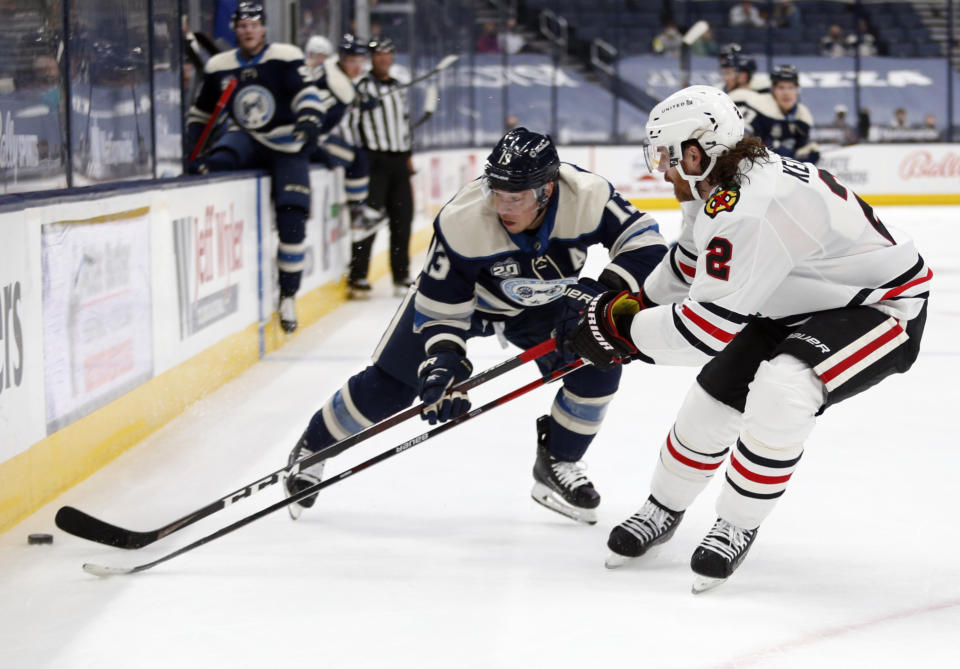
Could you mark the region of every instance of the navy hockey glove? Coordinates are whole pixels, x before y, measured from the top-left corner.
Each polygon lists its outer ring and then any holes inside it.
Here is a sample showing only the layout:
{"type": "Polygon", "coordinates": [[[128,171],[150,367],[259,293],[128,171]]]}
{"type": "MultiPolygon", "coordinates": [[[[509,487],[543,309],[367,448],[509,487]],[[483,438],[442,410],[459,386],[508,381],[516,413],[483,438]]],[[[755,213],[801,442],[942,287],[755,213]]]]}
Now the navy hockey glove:
{"type": "Polygon", "coordinates": [[[587,277],[580,277],[577,282],[566,287],[562,297],[563,303],[562,309],[553,332],[559,343],[565,341],[576,326],[580,318],[590,303],[592,299],[609,288],[598,281],[587,277]]]}
{"type": "Polygon", "coordinates": [[[321,127],[322,119],[314,115],[306,115],[297,119],[294,129],[294,137],[304,142],[303,146],[301,150],[311,154],[316,147],[321,127]]]}
{"type": "Polygon", "coordinates": [[[450,346],[442,348],[435,347],[428,357],[419,367],[419,397],[426,406],[420,415],[432,425],[452,419],[469,411],[470,403],[467,393],[458,391],[448,392],[453,385],[470,377],[473,370],[472,365],[459,347],[450,346]]]}
{"type": "Polygon", "coordinates": [[[358,106],[361,111],[371,111],[381,105],[381,99],[378,97],[374,97],[364,92],[359,94],[358,99],[358,106]]]}
{"type": "Polygon", "coordinates": [[[634,316],[642,309],[642,304],[636,295],[625,290],[620,292],[610,291],[593,298],[567,343],[567,347],[599,368],[606,370],[622,362],[630,356],[637,354],[638,350],[630,338],[629,330],[634,316]]]}

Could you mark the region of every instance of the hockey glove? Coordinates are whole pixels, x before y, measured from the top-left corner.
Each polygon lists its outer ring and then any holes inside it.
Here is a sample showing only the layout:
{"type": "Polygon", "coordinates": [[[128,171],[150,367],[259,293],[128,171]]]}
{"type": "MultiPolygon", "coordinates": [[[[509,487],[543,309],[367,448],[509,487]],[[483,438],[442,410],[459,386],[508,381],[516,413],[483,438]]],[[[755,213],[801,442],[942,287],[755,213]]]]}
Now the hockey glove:
{"type": "Polygon", "coordinates": [[[303,146],[301,150],[307,153],[312,153],[316,149],[322,121],[322,119],[314,115],[306,115],[298,118],[294,128],[294,138],[303,142],[303,146]]]}
{"type": "Polygon", "coordinates": [[[428,358],[418,368],[419,382],[419,397],[426,406],[420,415],[432,425],[455,418],[469,411],[470,403],[467,393],[458,391],[449,392],[454,383],[466,380],[472,374],[473,368],[461,348],[452,346],[441,348],[434,347],[428,358]]]}
{"type": "Polygon", "coordinates": [[[378,97],[374,97],[364,92],[361,92],[358,97],[358,105],[360,110],[366,112],[377,108],[381,103],[381,99],[378,97]]]}
{"type": "Polygon", "coordinates": [[[579,357],[569,350],[564,348],[563,344],[571,336],[581,317],[593,298],[609,289],[598,281],[591,278],[583,277],[575,283],[568,286],[562,297],[562,307],[559,313],[557,322],[551,334],[557,339],[560,350],[569,354],[564,356],[565,362],[571,362],[579,357]]]}
{"type": "Polygon", "coordinates": [[[631,355],[637,354],[638,350],[630,338],[629,330],[633,317],[643,308],[637,296],[625,291],[618,292],[611,291],[600,294],[591,301],[567,343],[568,348],[601,369],[609,369],[631,355]]]}

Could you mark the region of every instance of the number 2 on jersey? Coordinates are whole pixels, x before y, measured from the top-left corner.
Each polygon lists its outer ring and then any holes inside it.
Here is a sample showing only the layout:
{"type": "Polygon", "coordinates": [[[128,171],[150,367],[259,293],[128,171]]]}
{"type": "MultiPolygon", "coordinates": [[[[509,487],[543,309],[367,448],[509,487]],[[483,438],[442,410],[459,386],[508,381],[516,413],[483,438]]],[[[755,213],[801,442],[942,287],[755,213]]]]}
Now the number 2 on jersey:
{"type": "Polygon", "coordinates": [[[729,263],[732,257],[732,245],[730,241],[721,237],[714,237],[709,243],[707,248],[706,263],[706,270],[707,274],[715,278],[725,281],[729,279],[730,270],[729,263]]]}

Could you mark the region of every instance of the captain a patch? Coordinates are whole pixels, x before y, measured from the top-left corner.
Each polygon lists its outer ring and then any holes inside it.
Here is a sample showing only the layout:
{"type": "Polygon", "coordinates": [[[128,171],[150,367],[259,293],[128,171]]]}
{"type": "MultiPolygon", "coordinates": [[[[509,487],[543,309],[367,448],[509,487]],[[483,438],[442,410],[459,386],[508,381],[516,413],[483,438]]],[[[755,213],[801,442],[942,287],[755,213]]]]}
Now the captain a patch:
{"type": "Polygon", "coordinates": [[[707,215],[714,219],[720,213],[726,211],[733,211],[739,199],[739,189],[731,189],[727,190],[719,190],[709,197],[706,202],[704,210],[707,215]]]}

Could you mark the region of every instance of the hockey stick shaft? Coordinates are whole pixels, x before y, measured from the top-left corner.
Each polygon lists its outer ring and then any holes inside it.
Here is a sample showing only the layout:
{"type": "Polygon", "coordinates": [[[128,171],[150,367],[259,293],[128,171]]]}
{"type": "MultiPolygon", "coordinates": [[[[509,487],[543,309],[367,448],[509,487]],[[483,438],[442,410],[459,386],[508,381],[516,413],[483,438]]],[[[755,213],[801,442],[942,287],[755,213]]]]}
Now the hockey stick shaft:
{"type": "Polygon", "coordinates": [[[398,86],[385,95],[389,96],[395,91],[411,87],[435,75],[444,70],[457,61],[461,57],[457,54],[449,54],[442,59],[433,69],[426,73],[418,76],[405,83],[398,86]]]}
{"type": "MultiPolygon", "coordinates": [[[[127,549],[139,549],[182,529],[280,481],[284,474],[296,472],[335,455],[369,438],[420,414],[425,405],[420,403],[384,419],[365,429],[265,476],[256,481],[234,491],[209,504],[157,529],[146,531],[131,530],[108,523],[71,506],[60,507],[54,520],[58,528],[80,538],[115,547],[127,549]]],[[[467,391],[557,349],[556,339],[548,339],[458,384],[454,390],[467,391]]]]}
{"type": "Polygon", "coordinates": [[[226,86],[222,92],[195,146],[189,156],[188,161],[193,162],[200,153],[205,145],[208,137],[212,130],[221,112],[224,108],[237,85],[238,81],[235,77],[231,77],[227,82],[226,86]]]}
{"type": "Polygon", "coordinates": [[[336,475],[302,490],[296,494],[279,501],[216,531],[188,545],[150,562],[128,568],[104,566],[91,563],[83,563],[83,570],[98,576],[125,575],[144,571],[226,535],[278,510],[329,487],[379,463],[445,432],[456,426],[502,405],[533,390],[563,377],[583,365],[583,360],[578,360],[560,369],[548,374],[502,396],[402,443],[336,475]]]}

